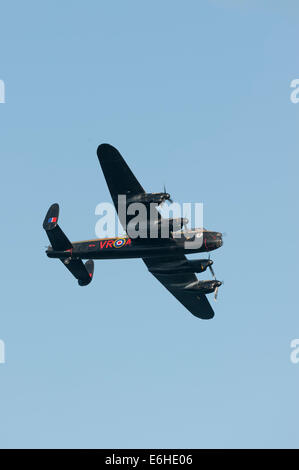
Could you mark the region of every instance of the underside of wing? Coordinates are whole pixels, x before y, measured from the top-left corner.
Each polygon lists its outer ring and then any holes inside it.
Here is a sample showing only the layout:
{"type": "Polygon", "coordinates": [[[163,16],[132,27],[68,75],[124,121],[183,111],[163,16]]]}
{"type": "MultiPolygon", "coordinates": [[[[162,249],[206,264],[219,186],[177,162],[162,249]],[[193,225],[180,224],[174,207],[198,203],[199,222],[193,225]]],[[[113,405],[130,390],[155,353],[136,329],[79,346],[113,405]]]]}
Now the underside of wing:
{"type": "Polygon", "coordinates": [[[186,259],[183,255],[179,257],[149,258],[143,259],[149,270],[164,287],[188,310],[195,316],[202,319],[210,319],[214,317],[214,312],[205,294],[191,293],[187,291],[184,291],[184,287],[193,282],[197,281],[196,273],[180,273],[179,268],[186,259]],[[158,269],[156,269],[167,265],[167,274],[157,273],[158,269]]]}
{"type": "Polygon", "coordinates": [[[111,195],[114,203],[117,204],[118,195],[140,194],[145,192],[144,190],[138,181],[117,149],[108,144],[100,144],[97,150],[98,158],[111,195]]]}
{"type": "MultiPolygon", "coordinates": [[[[100,144],[97,150],[98,158],[107,184],[120,221],[124,229],[127,230],[127,226],[130,221],[136,215],[128,215],[127,212],[129,199],[136,195],[145,194],[145,191],[117,149],[108,144],[100,144]],[[120,196],[126,196],[126,200],[125,205],[119,197],[120,196]]],[[[148,209],[146,216],[150,217],[150,212],[148,209]]],[[[158,219],[160,219],[161,215],[158,210],[158,219]]]]}

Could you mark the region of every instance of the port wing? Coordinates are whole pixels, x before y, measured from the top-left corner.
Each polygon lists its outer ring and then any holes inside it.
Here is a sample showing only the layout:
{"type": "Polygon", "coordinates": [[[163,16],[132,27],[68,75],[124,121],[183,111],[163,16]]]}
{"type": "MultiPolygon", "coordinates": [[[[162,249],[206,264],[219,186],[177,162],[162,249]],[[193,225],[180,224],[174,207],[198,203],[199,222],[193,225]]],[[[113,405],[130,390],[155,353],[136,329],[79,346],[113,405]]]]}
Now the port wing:
{"type": "Polygon", "coordinates": [[[179,267],[183,261],[186,261],[186,257],[183,254],[182,256],[170,257],[160,257],[142,259],[148,268],[148,269],[161,284],[191,313],[195,316],[202,319],[210,319],[214,317],[214,312],[205,294],[192,294],[189,292],[184,292],[184,287],[193,282],[197,281],[197,277],[195,273],[179,273],[179,267]],[[161,268],[163,264],[167,265],[167,274],[155,273],[156,268],[161,268]],[[172,269],[174,273],[168,273],[172,269]]]}

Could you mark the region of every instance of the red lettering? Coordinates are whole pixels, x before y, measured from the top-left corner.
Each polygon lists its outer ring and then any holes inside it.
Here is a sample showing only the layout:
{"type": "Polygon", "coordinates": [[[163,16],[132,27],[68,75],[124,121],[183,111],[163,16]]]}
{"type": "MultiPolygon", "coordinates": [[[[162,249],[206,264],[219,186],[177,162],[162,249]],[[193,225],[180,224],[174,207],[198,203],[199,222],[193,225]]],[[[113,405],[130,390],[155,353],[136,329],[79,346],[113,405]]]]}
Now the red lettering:
{"type": "Polygon", "coordinates": [[[106,240],[104,241],[100,241],[100,247],[102,250],[105,246],[107,242],[106,240]]]}
{"type": "Polygon", "coordinates": [[[108,242],[107,240],[106,248],[112,248],[113,240],[109,240],[108,242]]]}

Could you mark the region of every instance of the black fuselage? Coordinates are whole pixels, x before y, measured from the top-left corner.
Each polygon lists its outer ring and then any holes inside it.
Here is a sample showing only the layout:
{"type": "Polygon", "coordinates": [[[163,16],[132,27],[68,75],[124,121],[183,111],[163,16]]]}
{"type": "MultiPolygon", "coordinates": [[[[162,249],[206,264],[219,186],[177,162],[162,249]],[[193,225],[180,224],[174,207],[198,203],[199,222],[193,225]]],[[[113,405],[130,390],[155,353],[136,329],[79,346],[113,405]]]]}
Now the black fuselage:
{"type": "Polygon", "coordinates": [[[139,258],[148,258],[158,256],[174,256],[180,254],[188,254],[213,251],[222,245],[222,238],[220,233],[216,232],[204,231],[202,234],[202,238],[198,244],[195,236],[188,236],[188,231],[179,238],[151,239],[131,239],[127,237],[121,237],[97,239],[76,242],[72,242],[73,249],[62,251],[56,251],[50,246],[46,252],[49,257],[54,258],[62,258],[74,257],[84,259],[116,259],[139,258]]]}

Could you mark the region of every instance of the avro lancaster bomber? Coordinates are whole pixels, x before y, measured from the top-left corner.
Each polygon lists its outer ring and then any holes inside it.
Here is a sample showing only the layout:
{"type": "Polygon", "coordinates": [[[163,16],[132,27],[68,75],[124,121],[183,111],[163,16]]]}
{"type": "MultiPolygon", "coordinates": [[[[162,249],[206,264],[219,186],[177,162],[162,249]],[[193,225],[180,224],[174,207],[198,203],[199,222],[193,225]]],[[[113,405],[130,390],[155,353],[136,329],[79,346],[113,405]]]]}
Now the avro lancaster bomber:
{"type": "Polygon", "coordinates": [[[75,242],[70,242],[58,224],[59,208],[58,204],[53,204],[47,212],[43,225],[51,244],[46,251],[47,257],[60,259],[65,266],[73,275],[77,279],[80,286],[87,286],[93,278],[94,266],[93,259],[112,259],[141,258],[149,270],[168,290],[184,306],[195,316],[202,319],[210,319],[214,316],[214,312],[205,294],[214,293],[216,298],[221,281],[216,280],[212,266],[213,262],[210,258],[206,259],[188,260],[185,255],[200,252],[209,252],[222,246],[222,234],[200,228],[191,230],[186,228],[188,220],[184,218],[174,219],[164,219],[158,210],[159,206],[167,200],[171,202],[170,196],[166,191],[159,193],[146,193],[118,151],[112,146],[108,144],[101,144],[96,151],[103,172],[115,207],[121,223],[126,232],[126,236],[75,242]],[[150,233],[154,223],[156,228],[157,237],[130,237],[130,226],[134,221],[133,216],[128,216],[128,206],[137,203],[141,203],[148,207],[153,204],[157,214],[154,222],[149,215],[151,211],[146,211],[146,218],[137,223],[146,227],[146,234],[150,233]],[[195,273],[202,273],[208,269],[212,272],[213,280],[198,280],[195,273]],[[169,228],[169,235],[165,237],[160,236],[166,221],[169,228]],[[179,228],[180,236],[176,236],[179,228]],[[87,260],[84,264],[82,260],[87,260]]]}

